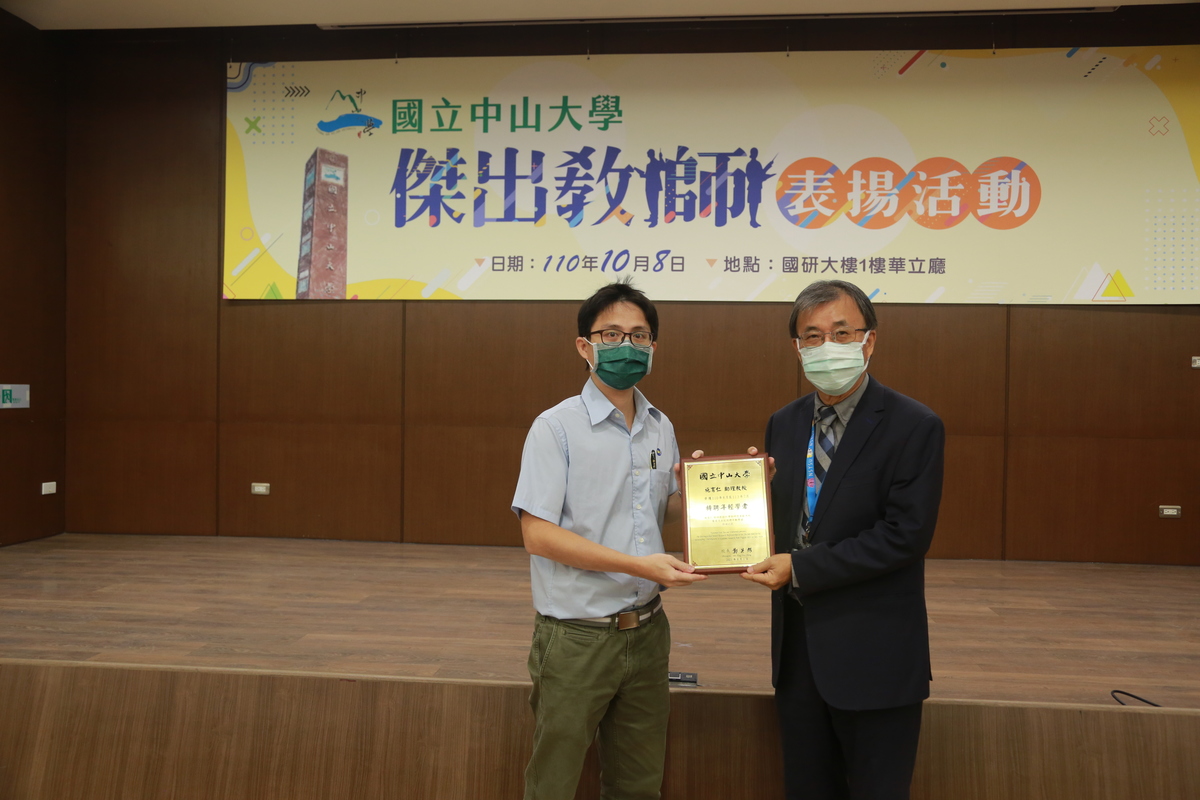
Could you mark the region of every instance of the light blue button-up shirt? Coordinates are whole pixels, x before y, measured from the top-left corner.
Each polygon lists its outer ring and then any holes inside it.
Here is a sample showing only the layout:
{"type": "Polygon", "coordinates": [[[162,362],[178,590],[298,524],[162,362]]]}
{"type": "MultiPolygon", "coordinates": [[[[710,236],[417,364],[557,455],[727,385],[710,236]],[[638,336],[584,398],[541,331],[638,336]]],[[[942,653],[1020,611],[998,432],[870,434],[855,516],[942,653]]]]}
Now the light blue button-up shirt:
{"type": "MultiPolygon", "coordinates": [[[[635,556],[663,553],[662,528],[669,496],[678,490],[672,467],[680,459],[672,423],[635,388],[635,417],[631,430],[620,413],[589,378],[581,394],[568,399],[538,416],[531,428],[523,449],[521,471],[512,505],[513,512],[525,511],[609,548],[635,556]]],[[[543,615],[563,619],[605,616],[649,603],[660,592],[657,583],[625,574],[582,570],[539,556],[531,556],[531,577],[534,608],[543,615]]]]}

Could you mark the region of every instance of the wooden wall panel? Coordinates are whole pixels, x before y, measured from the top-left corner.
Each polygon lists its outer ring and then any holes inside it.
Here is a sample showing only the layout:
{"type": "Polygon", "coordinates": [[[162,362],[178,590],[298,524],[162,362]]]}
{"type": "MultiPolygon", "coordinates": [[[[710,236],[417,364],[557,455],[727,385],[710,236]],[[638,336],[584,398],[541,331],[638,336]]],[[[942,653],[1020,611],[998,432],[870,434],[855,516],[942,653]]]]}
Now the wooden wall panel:
{"type": "Polygon", "coordinates": [[[72,77],[68,115],[88,122],[72,132],[67,151],[68,484],[67,527],[76,530],[214,534],[216,513],[217,311],[223,90],[222,61],[215,32],[159,34],[132,41],[103,35],[76,41],[66,66],[72,77]]]}
{"type": "Polygon", "coordinates": [[[0,150],[14,169],[19,163],[20,173],[0,195],[0,239],[6,248],[0,267],[5,289],[0,295],[0,383],[30,385],[30,409],[0,409],[0,545],[61,533],[64,529],[65,425],[65,275],[63,163],[63,127],[21,123],[44,116],[47,98],[59,96],[45,35],[0,9],[0,106],[8,123],[0,126],[0,150]],[[58,494],[42,496],[41,482],[59,482],[58,494]]]}
{"type": "Polygon", "coordinates": [[[217,349],[216,302],[221,163],[223,87],[216,48],[183,40],[79,52],[72,64],[71,114],[90,123],[68,142],[69,399],[72,419],[215,419],[217,349]],[[112,88],[133,73],[143,77],[138,91],[114,93],[112,88]],[[136,135],[127,122],[132,119],[153,120],[153,135],[136,135]]]}
{"type": "Polygon", "coordinates": [[[521,454],[528,426],[507,426],[469,427],[462,425],[417,425],[406,427],[404,485],[404,541],[445,544],[522,545],[520,523],[510,509],[519,471],[521,454]]]}
{"type": "Polygon", "coordinates": [[[956,703],[944,701],[927,703],[912,793],[914,800],[1007,800],[1128,800],[1132,798],[1190,798],[1200,794],[1200,762],[1193,755],[1200,746],[1200,711],[1180,709],[1121,708],[1096,706],[956,703]]]}
{"type": "MultiPolygon", "coordinates": [[[[0,723],[0,759],[11,767],[0,772],[0,795],[27,800],[172,797],[178,800],[303,800],[334,797],[344,800],[501,800],[520,796],[532,733],[527,684],[451,683],[240,672],[181,671],[24,663],[0,663],[0,688],[9,705],[0,723]]],[[[1200,792],[1200,712],[1194,710],[930,701],[926,706],[913,790],[915,800],[1123,800],[1130,797],[1189,798],[1200,792]]],[[[760,800],[783,792],[772,700],[768,695],[673,691],[664,800],[760,800]]],[[[594,760],[585,771],[577,799],[598,797],[594,760]]]]}
{"type": "Polygon", "coordinates": [[[52,54],[43,34],[0,9],[0,104],[11,124],[0,125],[0,150],[20,165],[23,178],[0,194],[0,234],[5,250],[1,267],[5,289],[0,295],[0,337],[0,383],[31,384],[31,407],[27,410],[0,411],[0,423],[58,421],[60,428],[65,414],[65,273],[63,163],[64,139],[60,130],[17,122],[43,116],[47,96],[57,93],[53,68],[44,63],[52,54]]]}
{"type": "Polygon", "coordinates": [[[1007,309],[1003,307],[877,304],[880,333],[869,371],[885,384],[929,406],[944,420],[949,435],[1003,436],[1005,421],[1005,404],[1007,309]]]}
{"type": "MultiPolygon", "coordinates": [[[[64,472],[65,432],[64,421],[60,418],[42,422],[25,419],[0,421],[0,536],[0,546],[58,534],[63,531],[65,486],[63,479],[64,472]],[[57,493],[49,495],[41,495],[41,483],[57,482],[57,493]]],[[[25,415],[30,412],[10,409],[0,413],[25,415]]]]}
{"type": "Polygon", "coordinates": [[[577,303],[502,302],[410,303],[406,318],[405,390],[405,541],[468,544],[520,544],[519,524],[509,509],[519,470],[520,454],[527,431],[538,414],[581,390],[587,376],[585,364],[575,351],[577,303]]]}
{"type": "Polygon", "coordinates": [[[220,427],[220,503],[219,532],[223,535],[365,540],[372,541],[400,541],[403,511],[402,430],[400,424],[256,423],[223,422],[220,427]],[[251,482],[269,482],[271,495],[258,496],[250,494],[251,482]]]}
{"type": "MultiPolygon", "coordinates": [[[[1200,306],[1047,308],[1011,307],[1010,432],[1012,436],[1051,436],[1145,439],[1200,439],[1200,370],[1190,369],[1190,357],[1200,355],[1200,306]]],[[[1195,474],[1193,485],[1200,485],[1200,474],[1195,474]]]]}
{"type": "Polygon", "coordinates": [[[783,797],[782,764],[774,700],[771,695],[727,694],[712,692],[692,693],[687,690],[677,690],[673,693],[663,797],[684,800],[783,797]]]}
{"type": "Polygon", "coordinates": [[[403,419],[404,302],[348,302],[344,303],[257,301],[221,301],[220,410],[222,422],[358,424],[400,424],[403,419]]]}
{"type": "Polygon", "coordinates": [[[68,451],[67,459],[68,487],[66,509],[69,528],[77,532],[207,535],[216,534],[217,442],[215,421],[75,421],[70,422],[67,429],[68,451]]]}
{"type": "Polygon", "coordinates": [[[1007,476],[1008,557],[1015,559],[1200,565],[1200,513],[1196,506],[1200,481],[1200,439],[1149,439],[1022,436],[1010,440],[1007,476]],[[1183,505],[1183,518],[1167,519],[1157,517],[1159,504],[1183,505]]]}
{"type": "Polygon", "coordinates": [[[946,441],[943,495],[936,532],[929,553],[930,558],[977,559],[1003,559],[1004,487],[1005,443],[1002,436],[967,436],[950,434],[946,441]]]}
{"type": "MultiPolygon", "coordinates": [[[[760,445],[769,415],[796,398],[799,362],[785,334],[791,304],[693,303],[657,303],[660,319],[660,343],[655,355],[654,372],[643,382],[646,395],[670,417],[677,429],[717,437],[726,432],[757,431],[757,435],[741,444],[732,452],[742,452],[751,444],[760,445]]],[[[700,448],[713,455],[720,452],[700,438],[686,444],[686,448],[700,448]]]]}
{"type": "Polygon", "coordinates": [[[409,302],[406,323],[405,421],[408,425],[516,426],[527,429],[538,414],[570,395],[578,393],[587,377],[586,365],[575,350],[577,302],[409,302]]]}
{"type": "Polygon", "coordinates": [[[1009,459],[1006,476],[1008,500],[1008,556],[1012,558],[1200,565],[1200,522],[1195,501],[1200,480],[1200,370],[1190,369],[1190,356],[1200,354],[1200,307],[1012,308],[1009,433],[1009,459]],[[1183,505],[1182,519],[1158,519],[1158,504],[1183,505]]]}
{"type": "Polygon", "coordinates": [[[179,800],[301,800],[336,797],[346,800],[471,800],[511,798],[520,795],[531,734],[526,687],[343,679],[333,677],[56,666],[40,667],[0,664],[0,686],[24,692],[0,730],[4,761],[16,767],[0,773],[0,792],[6,797],[45,800],[64,798],[175,798],[179,800]],[[15,719],[30,721],[16,737],[8,724],[15,719]]]}
{"type": "Polygon", "coordinates": [[[398,541],[402,538],[403,494],[403,415],[404,303],[221,302],[220,493],[219,534],[398,541]],[[250,495],[249,482],[271,482],[272,494],[266,497],[250,495]]]}

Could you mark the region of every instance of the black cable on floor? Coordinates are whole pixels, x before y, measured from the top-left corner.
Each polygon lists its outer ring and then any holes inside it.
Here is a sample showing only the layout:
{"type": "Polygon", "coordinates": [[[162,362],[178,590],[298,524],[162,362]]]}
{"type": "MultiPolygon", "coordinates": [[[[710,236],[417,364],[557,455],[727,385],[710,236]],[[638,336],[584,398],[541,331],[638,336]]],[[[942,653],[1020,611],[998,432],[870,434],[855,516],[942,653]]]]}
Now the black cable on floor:
{"type": "Polygon", "coordinates": [[[1163,707],[1158,704],[1128,692],[1121,690],[1112,690],[1110,694],[1118,703],[1124,706],[1128,704],[1122,701],[1118,695],[1124,695],[1139,701],[1147,705],[1155,707],[1163,707]]]}

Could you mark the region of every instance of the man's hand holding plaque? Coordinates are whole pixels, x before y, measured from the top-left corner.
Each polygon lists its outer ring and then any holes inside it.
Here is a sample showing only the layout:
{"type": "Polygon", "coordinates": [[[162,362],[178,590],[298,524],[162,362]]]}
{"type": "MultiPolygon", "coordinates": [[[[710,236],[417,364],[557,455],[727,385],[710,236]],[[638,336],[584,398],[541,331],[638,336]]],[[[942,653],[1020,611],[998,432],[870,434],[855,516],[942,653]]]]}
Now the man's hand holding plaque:
{"type": "Polygon", "coordinates": [[[774,542],[771,521],[770,479],[774,471],[773,460],[751,447],[748,455],[705,457],[703,451],[696,451],[691,459],[682,459],[679,482],[682,496],[684,560],[699,573],[726,573],[743,572],[772,555],[774,542]]]}

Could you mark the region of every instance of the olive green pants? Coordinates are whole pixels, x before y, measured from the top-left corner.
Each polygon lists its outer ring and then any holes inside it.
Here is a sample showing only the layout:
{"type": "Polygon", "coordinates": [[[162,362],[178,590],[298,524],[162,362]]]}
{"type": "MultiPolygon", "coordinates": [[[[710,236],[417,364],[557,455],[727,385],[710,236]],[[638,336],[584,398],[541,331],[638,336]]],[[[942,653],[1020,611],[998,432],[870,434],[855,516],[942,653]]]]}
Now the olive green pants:
{"type": "Polygon", "coordinates": [[[664,611],[636,628],[620,632],[614,624],[607,628],[586,626],[537,615],[528,665],[533,684],[530,700],[535,719],[533,753],[526,770],[525,800],[573,800],[588,747],[599,733],[602,800],[658,800],[662,783],[670,702],[668,676],[671,631],[664,611]]]}

